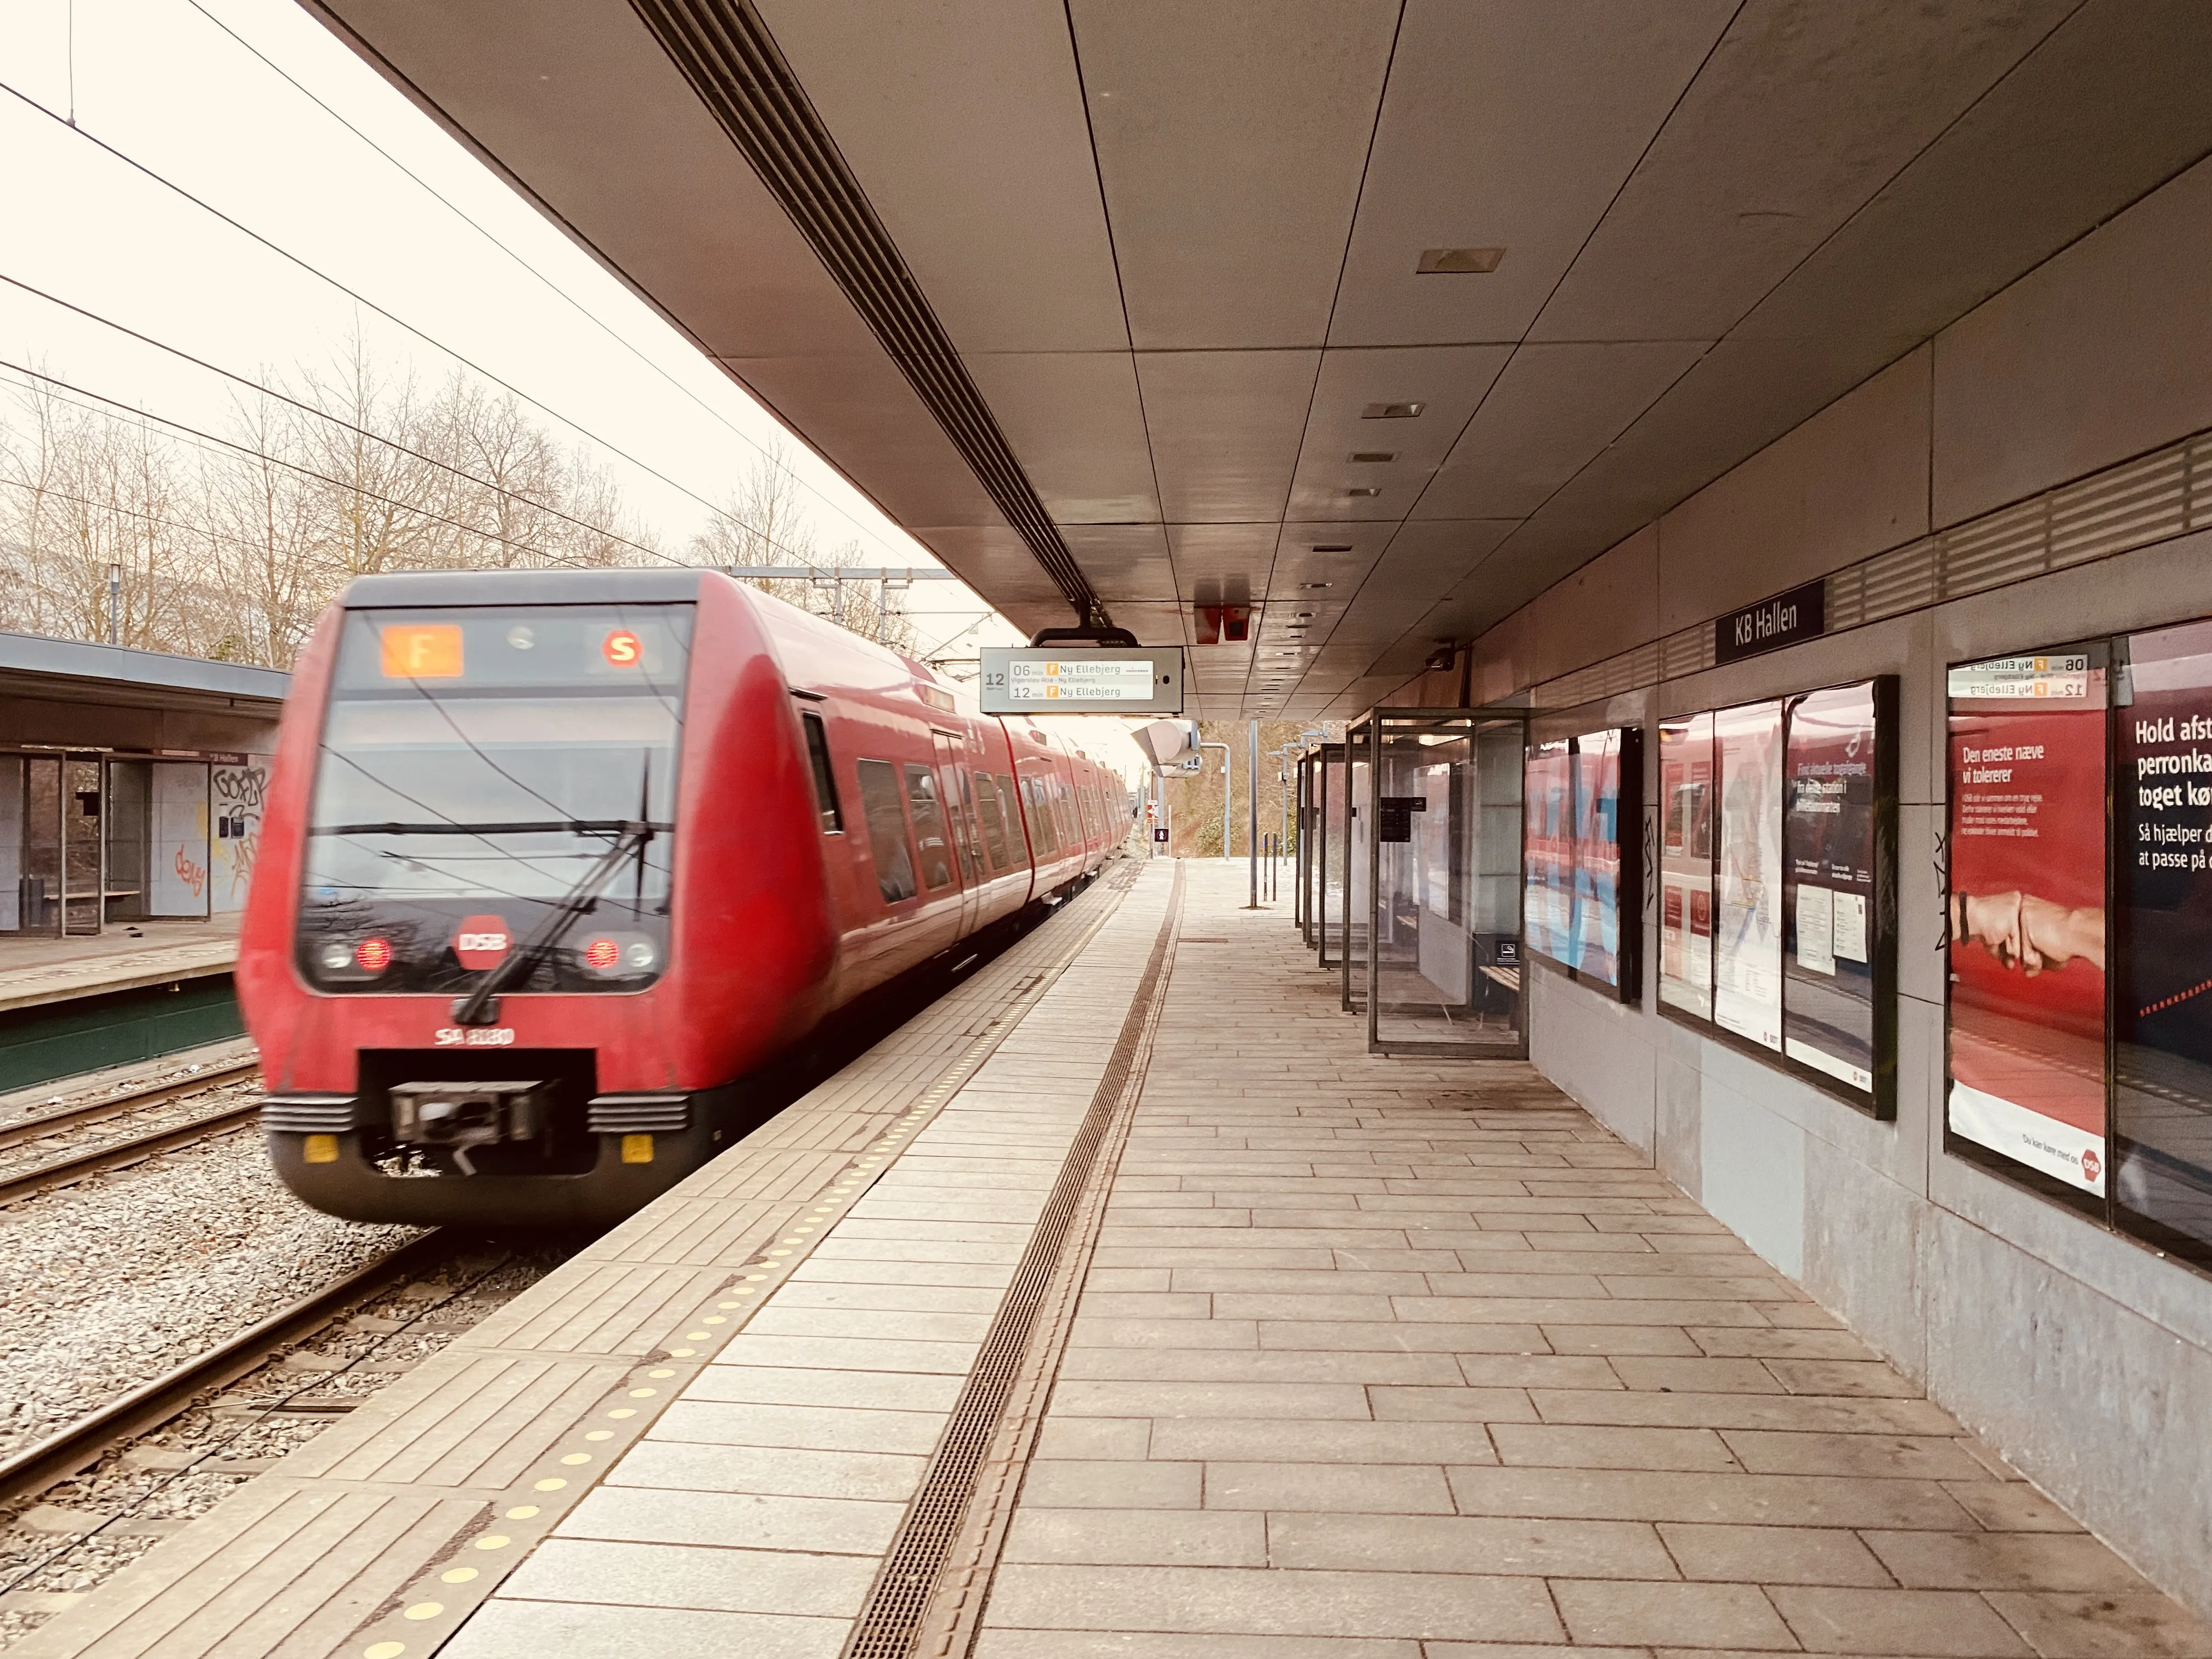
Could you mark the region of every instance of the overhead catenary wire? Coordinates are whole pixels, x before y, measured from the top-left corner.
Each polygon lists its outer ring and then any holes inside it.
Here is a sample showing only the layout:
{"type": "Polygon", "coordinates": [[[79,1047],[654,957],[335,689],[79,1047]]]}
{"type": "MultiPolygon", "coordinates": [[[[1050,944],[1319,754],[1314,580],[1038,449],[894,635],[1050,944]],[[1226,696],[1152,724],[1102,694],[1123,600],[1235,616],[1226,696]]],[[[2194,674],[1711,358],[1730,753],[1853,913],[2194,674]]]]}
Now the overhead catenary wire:
{"type": "MultiPolygon", "coordinates": [[[[745,523],[726,509],[525,392],[304,258],[264,236],[155,170],[73,123],[62,123],[74,135],[213,217],[447,356],[471,373],[538,410],[597,447],[618,458],[705,507],[709,513],[726,519],[812,568],[815,562],[754,525],[745,523]]],[[[38,113],[59,123],[60,118],[19,89],[1,81],[0,88],[38,113]]],[[[723,422],[766,456],[769,452],[732,423],[723,422]]],[[[802,487],[812,488],[799,478],[802,487]]]]}
{"type": "MultiPolygon", "coordinates": [[[[764,456],[770,453],[758,440],[687,386],[551,277],[388,150],[197,0],[186,3],[240,48],[289,85],[586,320],[725,429],[764,456]]],[[[801,488],[865,536],[884,543],[882,532],[855,517],[850,509],[803,477],[796,478],[801,488]]],[[[692,343],[704,352],[704,344],[693,339],[692,343]]]]}

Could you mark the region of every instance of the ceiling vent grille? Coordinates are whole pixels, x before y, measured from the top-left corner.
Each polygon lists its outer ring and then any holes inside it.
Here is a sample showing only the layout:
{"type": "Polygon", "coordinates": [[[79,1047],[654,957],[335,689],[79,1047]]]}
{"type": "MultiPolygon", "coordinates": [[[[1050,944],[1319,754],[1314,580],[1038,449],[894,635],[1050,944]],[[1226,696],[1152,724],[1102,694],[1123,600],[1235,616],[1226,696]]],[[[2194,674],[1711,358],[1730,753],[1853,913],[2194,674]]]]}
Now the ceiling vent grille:
{"type": "Polygon", "coordinates": [[[1000,508],[1083,622],[1104,625],[1111,619],[1073,557],[901,256],[758,15],[740,0],[633,0],[635,9],[811,246],[1000,508]]]}

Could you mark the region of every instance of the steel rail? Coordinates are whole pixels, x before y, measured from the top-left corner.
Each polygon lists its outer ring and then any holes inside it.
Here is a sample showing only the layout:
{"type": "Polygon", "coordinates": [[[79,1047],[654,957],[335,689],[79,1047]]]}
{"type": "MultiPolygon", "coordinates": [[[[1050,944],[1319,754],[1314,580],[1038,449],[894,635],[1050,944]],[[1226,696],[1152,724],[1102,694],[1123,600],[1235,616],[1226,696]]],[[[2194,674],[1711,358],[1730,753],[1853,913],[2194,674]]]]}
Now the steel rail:
{"type": "Polygon", "coordinates": [[[137,1437],[181,1413],[202,1393],[234,1381],[260,1365],[272,1352],[318,1328],[382,1282],[412,1272],[449,1247],[442,1232],[422,1236],[288,1305],[271,1316],[0,1462],[0,1504],[38,1494],[92,1463],[118,1443],[137,1437]]]}
{"type": "Polygon", "coordinates": [[[235,1079],[257,1069],[258,1059],[250,1057],[210,1065],[187,1077],[0,1125],[0,1152],[67,1129],[87,1127],[110,1118],[159,1105],[235,1079]]]}
{"type": "Polygon", "coordinates": [[[112,1142],[0,1176],[0,1207],[103,1173],[126,1167],[164,1152],[247,1126],[259,1113],[258,1099],[119,1142],[112,1142]]]}

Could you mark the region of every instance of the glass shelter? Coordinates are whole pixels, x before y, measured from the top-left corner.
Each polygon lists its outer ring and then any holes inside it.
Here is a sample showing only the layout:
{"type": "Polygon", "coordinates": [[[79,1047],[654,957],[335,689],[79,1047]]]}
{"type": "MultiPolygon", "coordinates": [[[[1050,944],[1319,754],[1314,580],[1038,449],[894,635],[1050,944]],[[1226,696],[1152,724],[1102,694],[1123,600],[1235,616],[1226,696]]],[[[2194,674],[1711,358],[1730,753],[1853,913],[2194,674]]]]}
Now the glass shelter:
{"type": "Polygon", "coordinates": [[[1379,709],[1351,727],[1346,746],[1346,902],[1336,930],[1346,1007],[1366,1012],[1370,1050],[1390,1053],[1510,1057],[1526,1054],[1521,932],[1523,763],[1528,719],[1520,710],[1379,709]]]}

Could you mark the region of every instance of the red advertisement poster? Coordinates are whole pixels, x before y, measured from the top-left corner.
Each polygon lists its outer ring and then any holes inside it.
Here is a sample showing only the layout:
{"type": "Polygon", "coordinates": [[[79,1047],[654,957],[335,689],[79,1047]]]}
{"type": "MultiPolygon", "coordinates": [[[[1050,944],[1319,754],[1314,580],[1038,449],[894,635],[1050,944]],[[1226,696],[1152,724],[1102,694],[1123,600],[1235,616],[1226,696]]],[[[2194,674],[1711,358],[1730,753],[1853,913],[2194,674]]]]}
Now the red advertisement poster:
{"type": "Polygon", "coordinates": [[[1620,984],[1621,918],[1621,734],[1616,729],[1586,734],[1576,739],[1573,763],[1575,802],[1573,890],[1574,964],[1583,973],[1609,984],[1620,984]]]}
{"type": "Polygon", "coordinates": [[[2002,659],[1951,669],[1949,677],[1950,884],[1949,902],[1950,1054],[1948,1115],[1952,1132],[2075,1188],[2101,1195],[2106,1185],[2106,673],[2101,649],[2002,659]]]}
{"type": "Polygon", "coordinates": [[[2118,720],[2116,806],[2115,1195],[2121,1205],[2164,1231],[2160,1241],[2205,1259],[2203,1247],[2212,1244],[2212,623],[2131,636],[2118,720]]]}
{"type": "Polygon", "coordinates": [[[1712,1008],[1712,921],[1714,784],[1713,717],[1709,713],[1662,723],[1660,731],[1661,869],[1660,873],[1661,1000],[1709,1020],[1712,1008]]]}

